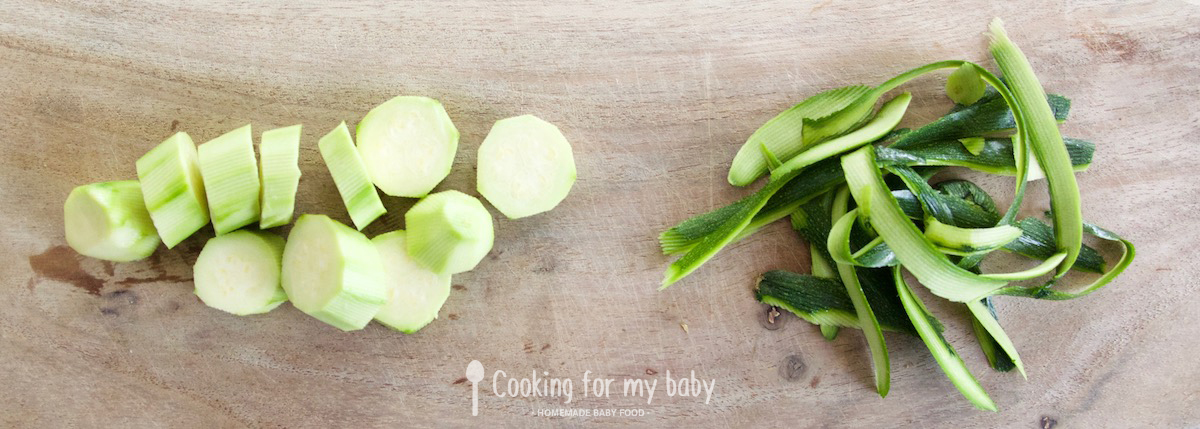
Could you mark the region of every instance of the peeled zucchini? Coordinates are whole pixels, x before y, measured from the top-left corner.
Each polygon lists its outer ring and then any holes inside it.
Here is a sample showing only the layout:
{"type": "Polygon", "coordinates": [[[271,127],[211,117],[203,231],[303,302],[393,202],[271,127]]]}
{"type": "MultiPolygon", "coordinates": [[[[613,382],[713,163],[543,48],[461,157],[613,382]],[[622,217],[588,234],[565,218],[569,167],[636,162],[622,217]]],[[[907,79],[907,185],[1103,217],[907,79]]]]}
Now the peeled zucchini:
{"type": "Polygon", "coordinates": [[[356,150],[344,121],[318,141],[319,149],[354,224],[358,230],[362,230],[386,211],[364,166],[364,161],[356,150]]]}
{"type": "Polygon", "coordinates": [[[400,230],[376,236],[372,241],[378,251],[383,262],[388,292],[387,302],[375,316],[375,320],[394,329],[407,333],[414,333],[437,318],[438,312],[448,297],[451,289],[451,276],[447,274],[439,274],[425,268],[416,262],[408,253],[406,231],[400,230]]]}
{"type": "Polygon", "coordinates": [[[269,312],[288,299],[280,284],[282,254],[285,243],[283,238],[268,232],[239,230],[209,239],[193,266],[195,289],[194,293],[209,307],[237,315],[259,314],[269,312]]]}
{"type": "Polygon", "coordinates": [[[296,308],[326,323],[345,331],[364,328],[386,302],[387,296],[384,267],[377,250],[363,234],[323,215],[304,214],[298,219],[291,230],[283,252],[282,271],[282,286],[288,298],[296,308]]]}
{"type": "Polygon", "coordinates": [[[432,194],[418,202],[405,215],[409,253],[413,259],[431,271],[441,274],[455,274],[473,269],[492,248],[494,236],[492,219],[490,214],[478,199],[453,190],[432,194]]]}
{"type": "Polygon", "coordinates": [[[260,230],[288,224],[293,216],[296,192],[301,174],[298,164],[298,154],[301,131],[301,124],[287,127],[270,130],[262,133],[259,150],[260,154],[261,206],[260,230]]]}
{"type": "Polygon", "coordinates": [[[258,221],[260,217],[259,195],[260,191],[259,173],[254,152],[250,125],[246,125],[211,140],[198,148],[199,166],[207,195],[209,210],[216,235],[224,234],[258,221]]]}
{"type": "Polygon", "coordinates": [[[398,96],[372,109],[356,127],[357,147],[371,181],[385,193],[392,196],[420,198],[426,195],[449,174],[458,145],[459,133],[439,101],[427,97],[409,96],[398,96]]]}
{"type": "Polygon", "coordinates": [[[139,182],[130,180],[95,183],[76,187],[69,195],[64,206],[65,233],[69,246],[81,254],[98,259],[121,262],[138,260],[148,257],[157,247],[160,240],[144,203],[139,182]]]}
{"type": "Polygon", "coordinates": [[[166,247],[171,248],[207,224],[210,218],[205,188],[197,162],[197,148],[187,133],[179,132],[164,141],[137,160],[136,167],[145,205],[156,229],[166,247]]]}
{"type": "Polygon", "coordinates": [[[510,219],[521,218],[547,211],[555,207],[567,196],[576,178],[576,170],[571,146],[556,126],[533,115],[524,115],[497,121],[479,148],[477,175],[477,189],[489,202],[510,219]]]}

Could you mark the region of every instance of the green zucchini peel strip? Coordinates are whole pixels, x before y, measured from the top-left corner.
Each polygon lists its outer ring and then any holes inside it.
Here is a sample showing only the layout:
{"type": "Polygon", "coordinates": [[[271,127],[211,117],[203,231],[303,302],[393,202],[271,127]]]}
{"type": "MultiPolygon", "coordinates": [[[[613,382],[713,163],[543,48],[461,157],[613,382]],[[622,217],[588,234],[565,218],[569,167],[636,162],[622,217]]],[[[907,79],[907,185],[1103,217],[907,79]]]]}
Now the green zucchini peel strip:
{"type": "MultiPolygon", "coordinates": [[[[1015,368],[1015,364],[1013,360],[1001,347],[998,342],[987,330],[982,324],[976,316],[972,315],[972,328],[990,366],[995,370],[1001,372],[1008,372],[1015,368]]],[[[995,312],[993,299],[991,297],[980,300],[989,312],[991,317],[998,319],[995,312]]]]}
{"type": "Polygon", "coordinates": [[[1124,271],[1134,259],[1136,254],[1136,249],[1133,243],[1112,232],[1084,222],[1083,227],[1086,232],[1104,240],[1118,242],[1123,246],[1123,254],[1113,267],[1091,283],[1085,286],[1076,292],[1066,292],[1052,289],[1058,279],[1052,279],[1041,286],[1029,287],[1010,286],[996,292],[996,294],[1050,300],[1068,300],[1086,296],[1100,289],[1109,283],[1124,271]]]}
{"type": "Polygon", "coordinates": [[[930,314],[924,304],[915,296],[902,275],[901,267],[895,267],[893,271],[897,290],[902,303],[916,330],[945,374],[956,387],[973,405],[982,410],[997,411],[995,404],[942,334],[944,327],[937,319],[930,314]]]}
{"type": "Polygon", "coordinates": [[[1079,254],[1082,245],[1083,227],[1079,190],[1065,145],[1043,89],[1025,55],[1008,37],[1001,20],[997,18],[989,24],[990,36],[989,48],[999,68],[1008,81],[1015,102],[1020,106],[1020,111],[1014,110],[1023,131],[1018,138],[1025,139],[1046,177],[1054,213],[1053,223],[1056,242],[1060,251],[1067,252],[1055,276],[1061,278],[1072,266],[1079,254]]]}
{"type": "Polygon", "coordinates": [[[983,277],[965,270],[949,260],[946,255],[940,252],[908,218],[888,189],[874,161],[874,149],[868,146],[842,157],[843,170],[846,174],[847,185],[859,206],[859,213],[866,216],[876,231],[895,253],[900,262],[936,295],[957,302],[966,302],[980,299],[1007,285],[1007,281],[983,277]]]}
{"type": "Polygon", "coordinates": [[[882,106],[874,119],[862,127],[848,134],[815,146],[786,161],[771,173],[772,180],[789,174],[817,162],[879,139],[895,128],[903,117],[912,98],[910,93],[904,92],[882,106]]]}
{"type": "Polygon", "coordinates": [[[764,124],[751,135],[739,150],[732,161],[728,177],[729,183],[735,186],[747,186],[772,169],[771,158],[777,156],[787,160],[826,137],[831,133],[839,134],[847,130],[810,130],[807,121],[824,117],[843,109],[871,90],[870,86],[855,85],[833,89],[815,94],[776,116],[764,124]]]}
{"type": "MultiPolygon", "coordinates": [[[[993,310],[982,300],[965,303],[972,315],[974,322],[979,324],[991,337],[995,342],[1011,360],[1015,367],[1023,377],[1027,378],[1024,366],[1016,350],[1015,346],[1000,325],[993,310]]],[[[993,360],[995,358],[990,358],[989,361],[993,360]]]]}
{"type": "Polygon", "coordinates": [[[815,146],[791,159],[772,172],[772,178],[762,190],[756,193],[739,208],[736,214],[724,222],[719,229],[708,235],[699,243],[667,269],[660,290],[664,289],[693,272],[710,259],[722,248],[736,239],[753,220],[755,216],[767,203],[772,195],[797,176],[809,165],[868,144],[890,131],[904,114],[912,95],[904,93],[883,105],[876,120],[869,123],[862,129],[815,146]]]}
{"type": "MultiPolygon", "coordinates": [[[[824,278],[779,270],[765,272],[759,279],[755,291],[757,301],[786,310],[811,323],[838,328],[861,329],[853,304],[838,278],[824,278]]],[[[890,269],[860,270],[860,283],[882,329],[887,331],[916,335],[915,331],[897,296],[890,269]]]]}
{"type": "Polygon", "coordinates": [[[963,228],[943,223],[933,218],[926,218],[924,234],[934,244],[942,249],[949,250],[963,254],[985,253],[1000,248],[1022,236],[1022,229],[1009,225],[1004,225],[988,228],[963,228]]]}
{"type": "MultiPolygon", "coordinates": [[[[846,291],[854,306],[855,312],[869,347],[871,356],[877,393],[885,398],[890,388],[890,361],[882,330],[859,281],[859,274],[853,265],[837,262],[835,265],[846,291]]],[[[837,192],[832,205],[832,218],[845,218],[850,194],[846,188],[842,188],[837,192]]]]}

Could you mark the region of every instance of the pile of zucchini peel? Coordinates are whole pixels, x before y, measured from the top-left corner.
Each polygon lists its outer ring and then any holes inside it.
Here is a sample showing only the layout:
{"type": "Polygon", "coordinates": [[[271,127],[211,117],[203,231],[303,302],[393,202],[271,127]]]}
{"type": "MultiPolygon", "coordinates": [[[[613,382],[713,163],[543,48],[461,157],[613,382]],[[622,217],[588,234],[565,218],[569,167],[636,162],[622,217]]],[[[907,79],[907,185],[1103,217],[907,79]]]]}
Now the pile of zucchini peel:
{"type": "Polygon", "coordinates": [[[726,246],[777,220],[788,218],[798,235],[809,244],[812,274],[770,271],[760,277],[754,294],[760,302],[781,308],[821,327],[821,332],[832,341],[839,328],[861,328],[869,346],[877,392],[885,397],[890,387],[890,365],[883,330],[919,335],[951,382],[976,408],[995,411],[997,407],[942,334],[944,328],[914,292],[905,270],[934,296],[967,306],[978,341],[992,369],[1026,373],[1016,348],[997,320],[994,297],[1003,295],[1062,301],[1085,296],[1107,285],[1131,263],[1135,253],[1133,244],[1114,233],[1083,221],[1076,173],[1088,169],[1096,147],[1087,141],[1063,137],[1058,129],[1071,108],[1067,98],[1045,93],[1025,55],[1009,38],[999,18],[989,25],[989,48],[1004,79],[968,61],[940,61],[912,69],[874,87],[854,85],[818,93],[773,118],[752,135],[734,158],[729,175],[731,185],[746,186],[766,176],[766,186],[739,201],[683,221],[659,236],[663,253],[683,255],[667,268],[662,289],[694,272],[726,246]],[[875,107],[890,91],[917,77],[939,70],[951,70],[945,92],[957,104],[947,115],[916,129],[897,129],[912,96],[904,92],[875,107]],[[967,179],[936,180],[936,173],[954,167],[1015,178],[1014,199],[1002,212],[987,192],[967,179]],[[1050,196],[1048,222],[1036,217],[1017,218],[1028,182],[1045,178],[1050,196]],[[998,274],[981,270],[982,259],[998,250],[1030,258],[1030,268],[998,274]],[[1125,249],[1117,263],[1109,265],[1096,249],[1084,243],[1085,235],[1119,244],[1125,249]],[[1094,274],[1094,280],[1083,286],[1064,287],[1064,276],[1071,270],[1094,274]]]}

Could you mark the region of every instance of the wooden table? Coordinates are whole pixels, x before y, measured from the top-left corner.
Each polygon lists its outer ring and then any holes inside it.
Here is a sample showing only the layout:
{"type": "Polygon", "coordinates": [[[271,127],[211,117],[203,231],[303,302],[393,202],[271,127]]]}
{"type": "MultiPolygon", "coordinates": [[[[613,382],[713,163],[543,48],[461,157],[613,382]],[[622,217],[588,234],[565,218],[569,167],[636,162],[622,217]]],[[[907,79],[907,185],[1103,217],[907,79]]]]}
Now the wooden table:
{"type": "MultiPolygon", "coordinates": [[[[623,425],[774,427],[1179,427],[1200,425],[1199,294],[1194,250],[1200,243],[1200,130],[1200,7],[1194,2],[1043,2],[1025,5],[980,1],[918,6],[902,2],[538,2],[516,1],[330,3],[314,2],[51,2],[27,1],[0,4],[0,242],[0,283],[0,427],[381,427],[493,425],[520,427],[623,425]],[[959,309],[934,304],[958,349],[1002,410],[997,414],[974,411],[945,378],[917,337],[888,335],[895,378],[886,400],[873,393],[866,345],[857,331],[826,344],[815,328],[791,316],[776,331],[762,328],[763,308],[751,296],[755,276],[769,269],[807,270],[807,250],[782,223],[731,247],[697,273],[666,291],[655,290],[669,260],[657,251],[656,234],[686,217],[731,202],[749,191],[725,184],[728,161],[752,130],[789,105],[822,89],[854,83],[876,83],[910,67],[941,59],[968,59],[992,67],[982,34],[992,16],[1002,16],[1050,91],[1069,95],[1075,104],[1063,133],[1097,142],[1096,162],[1080,179],[1086,218],[1126,235],[1139,245],[1138,261],[1107,290],[1071,303],[1000,299],[1000,316],[1028,364],[1029,378],[988,370],[959,309]],[[494,120],[531,112],[559,125],[574,145],[580,178],[570,196],[553,212],[517,221],[497,218],[496,248],[476,271],[454,276],[454,291],[437,321],[414,336],[375,325],[351,334],[337,331],[286,305],[265,316],[234,317],[206,307],[192,295],[190,268],[210,230],[141,262],[113,264],[82,257],[65,247],[61,204],[74,185],[135,177],[134,160],[174,131],[185,130],[201,142],[248,122],[258,129],[304,123],[298,210],[349,221],[316,149],[316,139],[343,119],[353,123],[374,105],[400,93],[440,98],[463,134],[455,169],[440,188],[473,192],[475,150],[494,120]],[[652,403],[620,395],[621,378],[662,379],[691,373],[715,383],[711,399],[667,396],[662,385],[652,403]],[[491,389],[495,369],[518,379],[540,374],[574,379],[574,399],[497,397],[491,389]],[[538,417],[537,410],[565,407],[643,409],[642,417],[538,417]],[[480,385],[480,415],[472,418],[464,367],[477,358],[489,376],[480,385]],[[581,397],[583,372],[618,380],[609,398],[581,397]]],[[[928,122],[948,109],[939,78],[925,78],[906,86],[916,94],[906,125],[928,122]]],[[[390,215],[367,231],[370,235],[397,228],[411,200],[387,199],[390,215]]],[[[1035,215],[1047,207],[1043,184],[1033,186],[1024,212],[1035,215]]],[[[1005,202],[1008,180],[983,180],[1005,202]]]]}

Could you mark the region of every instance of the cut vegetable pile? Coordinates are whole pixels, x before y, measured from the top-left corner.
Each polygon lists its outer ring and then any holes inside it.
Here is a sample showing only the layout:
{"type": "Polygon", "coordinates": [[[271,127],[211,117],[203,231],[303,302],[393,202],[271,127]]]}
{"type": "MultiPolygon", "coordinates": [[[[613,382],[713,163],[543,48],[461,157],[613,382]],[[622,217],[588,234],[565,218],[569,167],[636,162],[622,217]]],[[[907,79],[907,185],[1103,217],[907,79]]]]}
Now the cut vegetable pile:
{"type": "MultiPolygon", "coordinates": [[[[93,183],[74,188],[63,205],[67,244],[83,255],[111,261],[136,261],[150,256],[161,242],[172,248],[211,222],[216,236],[208,240],[193,266],[195,293],[207,306],[236,315],[265,314],[288,300],[301,311],[344,331],[361,329],[373,320],[404,333],[415,333],[433,321],[450,294],[451,275],[473,270],[492,249],[494,238],[492,215],[478,198],[452,190],[429,194],[450,173],[460,136],[440,102],[429,98],[400,96],[372,109],[357,126],[357,145],[344,121],[318,140],[317,146],[355,229],[321,214],[302,214],[286,238],[265,230],[292,223],[300,174],[299,164],[301,124],[263,132],[256,161],[251,125],[242,126],[197,147],[187,133],[178,132],[137,160],[138,180],[93,183]],[[386,212],[376,186],[391,196],[421,198],[405,215],[407,229],[384,233],[370,240],[361,231],[386,212]]],[[[571,146],[556,126],[529,114],[498,121],[479,149],[477,188],[498,210],[513,219],[545,212],[560,204],[574,184],[576,173],[571,146]]]]}
{"type": "Polygon", "coordinates": [[[666,270],[663,289],[691,274],[728,244],[747,236],[770,222],[790,216],[794,230],[809,243],[812,275],[769,271],[758,280],[756,298],[819,325],[823,334],[832,341],[839,328],[862,329],[871,355],[877,392],[885,397],[890,385],[890,365],[883,330],[918,334],[952,383],[977,408],[995,411],[996,406],[942,334],[943,328],[906,281],[905,270],[935,296],[966,306],[983,352],[994,370],[1026,372],[1015,346],[996,318],[994,296],[1004,295],[1056,300],[1074,299],[1098,290],[1119,275],[1134,258],[1134,246],[1114,233],[1084,222],[1075,174],[1088,168],[1095,148],[1091,143],[1061,136],[1057,125],[1066,119],[1071,103],[1064,97],[1045,93],[1029,62],[996,19],[990,26],[990,50],[1004,78],[966,61],[942,61],[912,69],[876,87],[854,85],[818,93],[767,122],[747,140],[730,165],[729,183],[742,187],[767,176],[766,186],[742,200],[687,220],[659,235],[663,253],[683,255],[666,270]],[[956,107],[944,117],[914,130],[896,129],[911,97],[907,92],[896,96],[873,112],[877,100],[907,81],[936,70],[952,70],[944,88],[956,107]],[[945,167],[962,167],[981,172],[1015,177],[1014,201],[1001,213],[988,193],[968,180],[933,180],[945,167]],[[1045,178],[1050,195],[1049,225],[1038,218],[1017,219],[1028,181],[1045,178]],[[1006,273],[984,273],[979,266],[985,257],[998,249],[1035,260],[1028,269],[1006,273]],[[1110,267],[1097,250],[1084,243],[1085,235],[1120,244],[1125,253],[1110,267]],[[1069,270],[1100,274],[1087,285],[1071,290],[1060,286],[1069,270]]]}

